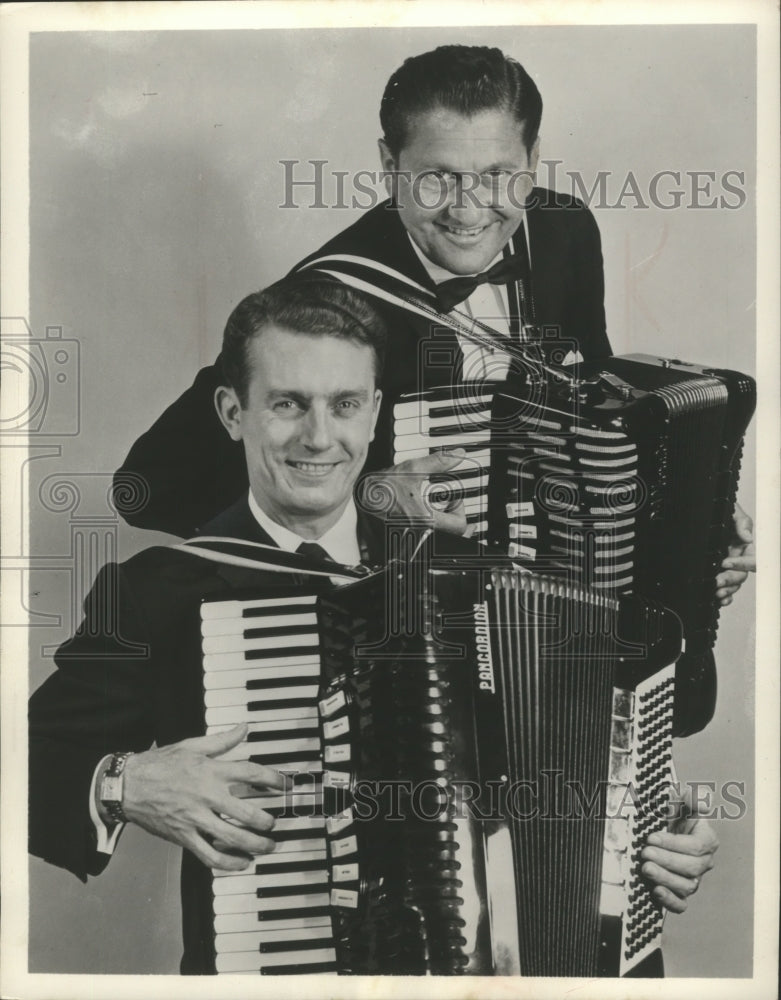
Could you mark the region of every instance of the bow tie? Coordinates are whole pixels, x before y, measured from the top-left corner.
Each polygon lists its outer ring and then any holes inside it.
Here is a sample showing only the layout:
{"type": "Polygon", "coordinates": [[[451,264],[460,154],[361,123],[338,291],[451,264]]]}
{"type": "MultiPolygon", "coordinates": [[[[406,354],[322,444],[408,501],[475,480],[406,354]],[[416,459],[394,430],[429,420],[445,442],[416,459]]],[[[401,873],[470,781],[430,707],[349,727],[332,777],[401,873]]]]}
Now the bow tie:
{"type": "Polygon", "coordinates": [[[297,553],[319,561],[323,561],[334,562],[324,548],[317,543],[309,542],[302,542],[295,551],[297,553]]]}
{"type": "Polygon", "coordinates": [[[522,255],[516,254],[504,258],[485,271],[473,276],[461,276],[441,282],[436,286],[435,293],[440,311],[447,314],[457,305],[469,297],[479,285],[485,283],[506,284],[526,276],[528,272],[528,264],[522,255]]]}

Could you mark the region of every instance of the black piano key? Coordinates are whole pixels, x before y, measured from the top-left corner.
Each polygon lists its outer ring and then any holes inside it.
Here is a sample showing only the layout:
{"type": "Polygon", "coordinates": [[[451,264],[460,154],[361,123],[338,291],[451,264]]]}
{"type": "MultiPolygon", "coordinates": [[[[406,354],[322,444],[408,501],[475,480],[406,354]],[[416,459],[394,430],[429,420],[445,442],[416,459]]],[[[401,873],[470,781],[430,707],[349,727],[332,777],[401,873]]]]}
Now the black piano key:
{"type": "Polygon", "coordinates": [[[273,676],[269,678],[256,679],[246,682],[245,686],[247,690],[252,690],[275,689],[282,687],[310,686],[318,683],[318,678],[309,676],[295,677],[290,677],[282,679],[273,676]]]}
{"type": "Polygon", "coordinates": [[[270,751],[266,753],[257,753],[250,755],[249,760],[254,763],[265,764],[274,761],[274,765],[278,771],[277,764],[280,764],[305,760],[313,760],[320,759],[322,753],[312,750],[296,750],[285,752],[276,752],[270,751]]]}
{"type": "MultiPolygon", "coordinates": [[[[317,891],[327,891],[327,884],[323,882],[323,887],[316,885],[303,887],[300,885],[276,886],[272,887],[260,887],[256,889],[256,893],[257,897],[266,899],[290,896],[296,896],[317,891]]],[[[328,862],[320,861],[319,867],[324,867],[328,862]]],[[[286,915],[292,911],[285,911],[286,915]]],[[[303,870],[299,868],[296,870],[303,870]]]]}
{"type": "Polygon", "coordinates": [[[264,835],[276,842],[280,842],[292,840],[317,839],[323,839],[326,830],[322,827],[312,827],[310,828],[299,828],[279,831],[275,830],[270,831],[264,835]]]}
{"type": "Polygon", "coordinates": [[[333,912],[330,905],[316,907],[283,909],[259,911],[258,916],[259,922],[276,920],[281,919],[297,919],[309,917],[331,916],[333,912]]]}
{"type": "Polygon", "coordinates": [[[247,742],[276,742],[287,739],[305,739],[319,736],[319,730],[316,724],[312,728],[288,729],[281,728],[277,730],[250,732],[247,737],[247,742]]]}
{"type": "Polygon", "coordinates": [[[319,963],[288,965],[284,965],[260,968],[260,975],[295,975],[337,972],[337,964],[334,962],[323,962],[319,963]]]}
{"type": "Polygon", "coordinates": [[[304,645],[279,648],[251,649],[243,652],[245,660],[272,659],[281,657],[308,656],[319,656],[320,650],[318,645],[304,645]]]}
{"type": "Polygon", "coordinates": [[[245,639],[272,637],[281,637],[291,635],[299,635],[315,627],[315,626],[308,627],[300,625],[285,625],[269,624],[258,627],[245,629],[243,635],[245,639]]]}
{"type": "Polygon", "coordinates": [[[333,938],[329,936],[328,937],[308,939],[298,941],[289,939],[271,942],[264,942],[259,945],[259,949],[260,953],[273,953],[284,952],[305,951],[323,948],[333,947],[333,938]]]}
{"type": "MultiPolygon", "coordinates": [[[[262,701],[248,702],[246,711],[250,712],[274,709],[274,710],[281,709],[307,707],[311,704],[311,698],[305,697],[293,698],[270,701],[262,701]]],[[[312,683],[311,678],[309,683],[312,683]]]]}
{"type": "MultiPolygon", "coordinates": [[[[323,870],[327,865],[326,859],[316,859],[314,860],[302,860],[270,864],[259,862],[256,865],[255,870],[256,874],[278,874],[294,872],[316,871],[323,870]]],[[[297,891],[302,892],[300,886],[297,891]]]]}

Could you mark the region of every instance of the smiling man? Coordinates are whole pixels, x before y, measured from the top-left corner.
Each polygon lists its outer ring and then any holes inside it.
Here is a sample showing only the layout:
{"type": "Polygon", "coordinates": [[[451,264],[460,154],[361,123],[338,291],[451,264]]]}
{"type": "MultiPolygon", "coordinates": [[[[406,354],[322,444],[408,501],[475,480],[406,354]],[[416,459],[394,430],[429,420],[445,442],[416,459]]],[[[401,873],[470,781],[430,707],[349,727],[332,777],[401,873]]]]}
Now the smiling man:
{"type": "MultiPolygon", "coordinates": [[[[260,764],[219,758],[247,738],[243,724],[205,737],[203,675],[199,614],[202,600],[225,597],[247,589],[272,594],[303,584],[303,576],[202,558],[197,552],[157,546],[101,570],[87,599],[82,627],[55,655],[56,671],[34,694],[30,703],[30,852],[85,879],[105,869],[126,821],[185,848],[182,867],[183,973],[213,973],[215,961],[210,867],[230,872],[244,869],[249,855],[273,851],[273,817],[251,798],[239,798],[231,791],[241,783],[274,790],[282,787],[281,775],[260,764]]],[[[217,388],[214,399],[221,422],[246,454],[249,490],[203,529],[201,534],[258,543],[306,556],[319,569],[326,558],[342,564],[381,563],[384,557],[384,525],[355,509],[353,487],[373,435],[382,393],[378,389],[385,348],[385,326],[367,301],[337,282],[309,277],[284,281],[242,301],[230,316],[224,335],[225,384],[217,388]]],[[[294,567],[302,561],[280,554],[276,556],[294,567]]]]}

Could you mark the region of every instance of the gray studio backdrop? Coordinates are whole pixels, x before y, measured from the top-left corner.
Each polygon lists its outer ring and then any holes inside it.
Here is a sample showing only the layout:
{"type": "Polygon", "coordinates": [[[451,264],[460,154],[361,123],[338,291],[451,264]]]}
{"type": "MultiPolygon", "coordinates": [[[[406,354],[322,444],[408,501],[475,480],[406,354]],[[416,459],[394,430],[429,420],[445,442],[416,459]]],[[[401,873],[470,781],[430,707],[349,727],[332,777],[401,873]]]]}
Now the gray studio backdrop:
{"type": "MultiPolygon", "coordinates": [[[[341,199],[331,171],[377,170],[378,105],[386,78],[405,57],[446,42],[498,44],[525,64],[544,94],[540,184],[578,191],[576,172],[590,199],[604,239],[608,328],[616,353],[641,350],[755,372],[755,41],[753,27],[666,27],[418,29],[132,33],[45,33],[32,37],[30,56],[30,327],[52,372],[61,361],[68,366],[67,393],[77,384],[81,396],[55,399],[30,463],[30,606],[38,622],[32,633],[31,689],[52,670],[51,651],[78,623],[78,604],[103,558],[127,556],[166,537],[128,529],[105,502],[109,477],[135,439],[217,354],[225,318],[240,298],[283,274],[292,264],[359,215],[349,177],[341,199]],[[279,208],[286,201],[284,160],[299,161],[292,178],[312,179],[314,159],[327,161],[320,209],[311,187],[294,188],[295,208],[279,208]]],[[[744,784],[747,813],[740,821],[720,821],[718,863],[683,917],[667,917],[665,947],[669,975],[745,976],[751,974],[753,885],[753,751],[754,595],[752,579],[723,615],[718,644],[720,692],[716,718],[704,733],[676,745],[680,778],[744,784]]],[[[30,972],[174,973],[179,961],[178,850],[130,828],[105,874],[87,884],[33,859],[30,868],[30,972]]],[[[754,509],[754,432],[748,438],[741,493],[745,508],[754,509]]]]}

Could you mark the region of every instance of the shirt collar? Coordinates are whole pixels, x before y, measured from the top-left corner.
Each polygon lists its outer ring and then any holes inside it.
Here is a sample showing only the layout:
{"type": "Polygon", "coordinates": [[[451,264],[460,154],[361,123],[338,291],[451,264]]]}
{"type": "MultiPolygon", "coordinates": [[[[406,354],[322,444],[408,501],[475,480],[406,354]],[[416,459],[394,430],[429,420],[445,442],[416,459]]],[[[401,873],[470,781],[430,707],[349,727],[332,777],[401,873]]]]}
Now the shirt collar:
{"type": "Polygon", "coordinates": [[[340,519],[318,539],[305,539],[270,518],[258,504],[250,489],[248,501],[250,510],[262,529],[269,535],[279,548],[294,553],[303,541],[317,542],[335,562],[348,566],[360,564],[360,550],[357,534],[357,510],[351,497],[340,519]]]}
{"type": "MultiPolygon", "coordinates": [[[[436,284],[457,277],[463,277],[447,270],[429,259],[417,245],[411,235],[407,231],[407,237],[415,253],[425,269],[430,279],[436,284]]],[[[522,225],[528,248],[528,231],[526,219],[526,212],[524,211],[522,218],[522,225]]],[[[485,269],[486,270],[501,259],[503,254],[503,249],[490,261],[485,269]]]]}

